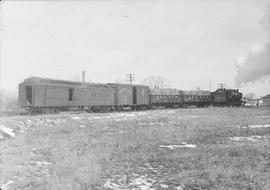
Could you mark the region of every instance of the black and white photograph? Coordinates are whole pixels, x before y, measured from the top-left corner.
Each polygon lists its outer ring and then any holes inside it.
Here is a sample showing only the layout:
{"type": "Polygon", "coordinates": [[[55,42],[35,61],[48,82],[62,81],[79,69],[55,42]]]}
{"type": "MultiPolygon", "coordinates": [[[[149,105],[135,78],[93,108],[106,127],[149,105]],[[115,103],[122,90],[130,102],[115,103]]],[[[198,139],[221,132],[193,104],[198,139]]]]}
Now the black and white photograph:
{"type": "Polygon", "coordinates": [[[270,190],[270,0],[0,0],[0,190],[270,190]]]}

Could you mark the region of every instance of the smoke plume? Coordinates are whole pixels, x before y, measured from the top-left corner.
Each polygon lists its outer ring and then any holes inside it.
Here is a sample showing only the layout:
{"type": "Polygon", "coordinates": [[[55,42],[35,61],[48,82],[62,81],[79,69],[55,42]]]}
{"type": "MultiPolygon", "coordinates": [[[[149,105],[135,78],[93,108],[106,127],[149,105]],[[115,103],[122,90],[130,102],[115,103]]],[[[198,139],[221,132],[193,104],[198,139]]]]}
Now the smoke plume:
{"type": "Polygon", "coordinates": [[[246,83],[250,82],[254,82],[266,76],[270,75],[270,42],[267,42],[263,47],[259,49],[255,52],[250,52],[246,58],[241,66],[237,66],[237,74],[235,80],[236,85],[239,86],[246,83]]]}

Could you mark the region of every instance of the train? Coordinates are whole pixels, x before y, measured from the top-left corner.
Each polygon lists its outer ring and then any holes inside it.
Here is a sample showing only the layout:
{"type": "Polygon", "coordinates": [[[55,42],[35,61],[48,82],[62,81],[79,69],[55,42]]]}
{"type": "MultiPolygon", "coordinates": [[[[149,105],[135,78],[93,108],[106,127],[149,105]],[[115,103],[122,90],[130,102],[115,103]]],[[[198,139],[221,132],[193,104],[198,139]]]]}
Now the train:
{"type": "Polygon", "coordinates": [[[236,89],[232,89],[220,88],[213,92],[211,92],[212,101],[212,105],[215,106],[241,106],[243,103],[243,99],[242,101],[243,95],[243,94],[238,91],[240,90],[236,89]]]}
{"type": "Polygon", "coordinates": [[[19,106],[26,110],[27,112],[40,114],[64,111],[76,111],[99,112],[124,111],[127,110],[140,110],[153,109],[162,107],[166,108],[195,106],[200,107],[206,107],[211,105],[216,106],[240,106],[242,102],[242,93],[237,89],[230,89],[220,88],[213,92],[200,90],[194,91],[190,91],[175,89],[158,89],[150,90],[149,86],[144,85],[109,83],[103,84],[95,83],[79,82],[36,77],[29,77],[19,84],[19,97],[19,106]]]}

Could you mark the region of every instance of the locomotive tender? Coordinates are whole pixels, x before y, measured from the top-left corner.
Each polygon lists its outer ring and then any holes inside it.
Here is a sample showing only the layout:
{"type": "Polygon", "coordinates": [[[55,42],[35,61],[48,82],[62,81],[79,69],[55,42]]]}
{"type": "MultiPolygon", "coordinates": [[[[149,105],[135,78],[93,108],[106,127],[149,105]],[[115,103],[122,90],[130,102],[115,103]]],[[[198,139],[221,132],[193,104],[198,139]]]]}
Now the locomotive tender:
{"type": "Polygon", "coordinates": [[[19,105],[31,113],[43,113],[64,111],[71,110],[75,111],[80,110],[84,110],[90,112],[102,112],[128,110],[148,109],[161,106],[164,107],[183,107],[190,106],[205,107],[210,105],[217,106],[241,106],[242,93],[237,90],[231,89],[219,89],[214,92],[206,91],[187,91],[175,89],[150,90],[148,86],[141,85],[121,84],[114,83],[102,84],[58,80],[35,77],[30,77],[19,84],[19,105]]]}

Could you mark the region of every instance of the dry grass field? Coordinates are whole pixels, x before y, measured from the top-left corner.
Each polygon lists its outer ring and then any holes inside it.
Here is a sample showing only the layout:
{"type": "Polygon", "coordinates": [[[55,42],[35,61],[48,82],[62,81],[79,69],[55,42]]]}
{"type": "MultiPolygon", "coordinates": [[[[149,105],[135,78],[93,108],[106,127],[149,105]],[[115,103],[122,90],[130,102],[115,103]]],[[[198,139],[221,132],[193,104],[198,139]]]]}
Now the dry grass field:
{"type": "Polygon", "coordinates": [[[24,190],[28,189],[35,190],[51,189],[58,190],[118,189],[151,190],[155,189],[182,190],[231,189],[270,190],[270,110],[265,108],[191,108],[189,109],[170,109],[133,112],[87,114],[83,113],[62,113],[57,115],[0,117],[0,164],[0,186],[2,190],[13,189],[24,190]]]}

